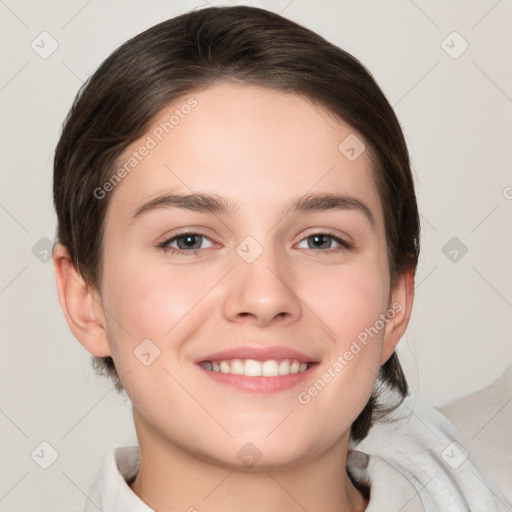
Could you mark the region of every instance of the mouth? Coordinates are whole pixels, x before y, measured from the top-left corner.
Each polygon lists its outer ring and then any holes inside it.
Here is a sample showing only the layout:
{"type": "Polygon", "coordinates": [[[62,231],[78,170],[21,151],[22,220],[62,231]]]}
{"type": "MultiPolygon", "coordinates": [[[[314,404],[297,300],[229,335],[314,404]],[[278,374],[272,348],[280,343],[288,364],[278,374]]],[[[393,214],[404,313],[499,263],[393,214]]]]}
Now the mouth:
{"type": "Polygon", "coordinates": [[[236,358],[228,360],[207,360],[199,362],[196,367],[215,385],[226,386],[236,391],[255,393],[266,395],[289,390],[305,386],[306,382],[314,378],[314,374],[321,365],[317,362],[301,362],[296,359],[270,359],[261,361],[257,360],[236,358]]]}
{"type": "Polygon", "coordinates": [[[202,357],[194,361],[202,373],[215,385],[228,386],[232,389],[248,392],[257,392],[265,394],[288,390],[299,385],[304,385],[305,381],[310,379],[313,373],[320,365],[320,360],[313,355],[304,353],[286,346],[260,346],[252,344],[241,345],[241,346],[220,351],[202,357]]]}

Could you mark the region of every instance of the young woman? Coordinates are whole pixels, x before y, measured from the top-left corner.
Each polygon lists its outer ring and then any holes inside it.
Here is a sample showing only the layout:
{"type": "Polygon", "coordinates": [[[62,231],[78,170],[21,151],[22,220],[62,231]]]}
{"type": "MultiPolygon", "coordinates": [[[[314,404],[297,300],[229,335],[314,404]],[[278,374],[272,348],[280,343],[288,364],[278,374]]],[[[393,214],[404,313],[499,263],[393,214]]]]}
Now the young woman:
{"type": "Polygon", "coordinates": [[[461,436],[440,414],[408,395],[408,388],[394,350],[407,327],[413,302],[414,277],[419,251],[419,218],[406,145],[396,115],[370,74],[355,58],[305,28],[266,10],[241,6],[196,10],[156,25],[122,45],[100,67],[80,91],[67,118],[55,153],[54,198],[58,219],[58,238],[53,254],[60,302],[72,332],[94,357],[96,370],[110,375],[131,400],[139,446],[116,448],[106,460],[85,501],[85,510],[120,511],[407,511],[505,510],[497,490],[461,436]],[[395,421],[373,425],[385,416],[395,421]]]}

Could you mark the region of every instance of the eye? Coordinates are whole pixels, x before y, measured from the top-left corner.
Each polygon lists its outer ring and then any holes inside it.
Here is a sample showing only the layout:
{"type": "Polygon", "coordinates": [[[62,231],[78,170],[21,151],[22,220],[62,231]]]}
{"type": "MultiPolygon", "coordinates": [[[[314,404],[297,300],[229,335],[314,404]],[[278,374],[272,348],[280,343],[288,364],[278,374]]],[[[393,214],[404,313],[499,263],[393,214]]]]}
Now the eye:
{"type": "Polygon", "coordinates": [[[328,252],[328,253],[341,251],[351,249],[352,245],[348,242],[338,237],[328,233],[313,233],[304,238],[301,242],[308,241],[308,249],[327,249],[319,252],[328,252]],[[333,241],[340,247],[332,248],[332,241],[333,241]],[[309,242],[311,239],[311,243],[309,242]]]}
{"type": "MultiPolygon", "coordinates": [[[[211,245],[209,247],[213,247],[213,242],[207,237],[199,233],[189,232],[176,235],[159,244],[158,247],[166,253],[170,253],[174,255],[192,256],[198,254],[207,247],[202,247],[202,243],[203,239],[209,241],[211,245]]],[[[334,235],[327,233],[313,233],[302,239],[301,243],[307,241],[308,245],[307,249],[314,250],[314,252],[335,253],[350,249],[352,248],[352,244],[334,235]],[[332,247],[333,241],[339,247],[332,247]],[[322,249],[320,252],[314,249],[322,249]]]]}
{"type": "Polygon", "coordinates": [[[196,255],[203,249],[201,241],[204,239],[211,241],[208,237],[199,233],[184,233],[175,236],[165,241],[158,245],[159,248],[163,249],[165,253],[169,252],[172,254],[178,254],[187,256],[196,255]],[[177,244],[177,247],[174,247],[170,244],[177,244]]]}

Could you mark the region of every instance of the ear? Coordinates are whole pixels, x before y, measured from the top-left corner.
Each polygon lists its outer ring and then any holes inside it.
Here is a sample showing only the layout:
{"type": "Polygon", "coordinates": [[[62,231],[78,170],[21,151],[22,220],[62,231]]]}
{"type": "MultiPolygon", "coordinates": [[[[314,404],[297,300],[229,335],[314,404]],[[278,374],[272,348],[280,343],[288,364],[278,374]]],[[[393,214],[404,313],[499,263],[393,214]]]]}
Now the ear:
{"type": "Polygon", "coordinates": [[[390,293],[390,299],[387,314],[388,320],[385,325],[381,358],[381,365],[385,363],[391,356],[395,350],[396,346],[404,334],[408,325],[410,319],[414,297],[414,267],[411,267],[401,275],[390,293]]]}
{"type": "Polygon", "coordinates": [[[62,244],[56,243],[53,249],[52,256],[56,278],[59,301],[67,322],[74,335],[87,350],[93,355],[99,357],[110,356],[111,352],[106,333],[101,297],[89,286],[83,280],[73,263],[66,248],[62,244]]]}

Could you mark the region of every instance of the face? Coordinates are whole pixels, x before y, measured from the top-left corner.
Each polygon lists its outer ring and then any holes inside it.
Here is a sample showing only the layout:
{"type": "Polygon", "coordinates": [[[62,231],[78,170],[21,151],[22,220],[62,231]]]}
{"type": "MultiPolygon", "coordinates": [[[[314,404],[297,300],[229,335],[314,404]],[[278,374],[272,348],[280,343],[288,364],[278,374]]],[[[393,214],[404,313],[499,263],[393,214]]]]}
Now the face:
{"type": "Polygon", "coordinates": [[[368,149],[355,158],[363,140],[355,131],[303,97],[253,86],[219,83],[184,98],[160,112],[145,135],[126,150],[119,162],[119,168],[131,158],[134,165],[112,192],[105,224],[101,307],[95,313],[105,323],[107,342],[139,426],[163,441],[205,459],[229,466],[243,467],[245,456],[261,454],[260,466],[283,467],[341,446],[371,392],[380,365],[391,352],[387,331],[399,306],[393,306],[382,209],[372,175],[368,149]],[[205,195],[202,200],[159,200],[163,195],[205,195]]]}

